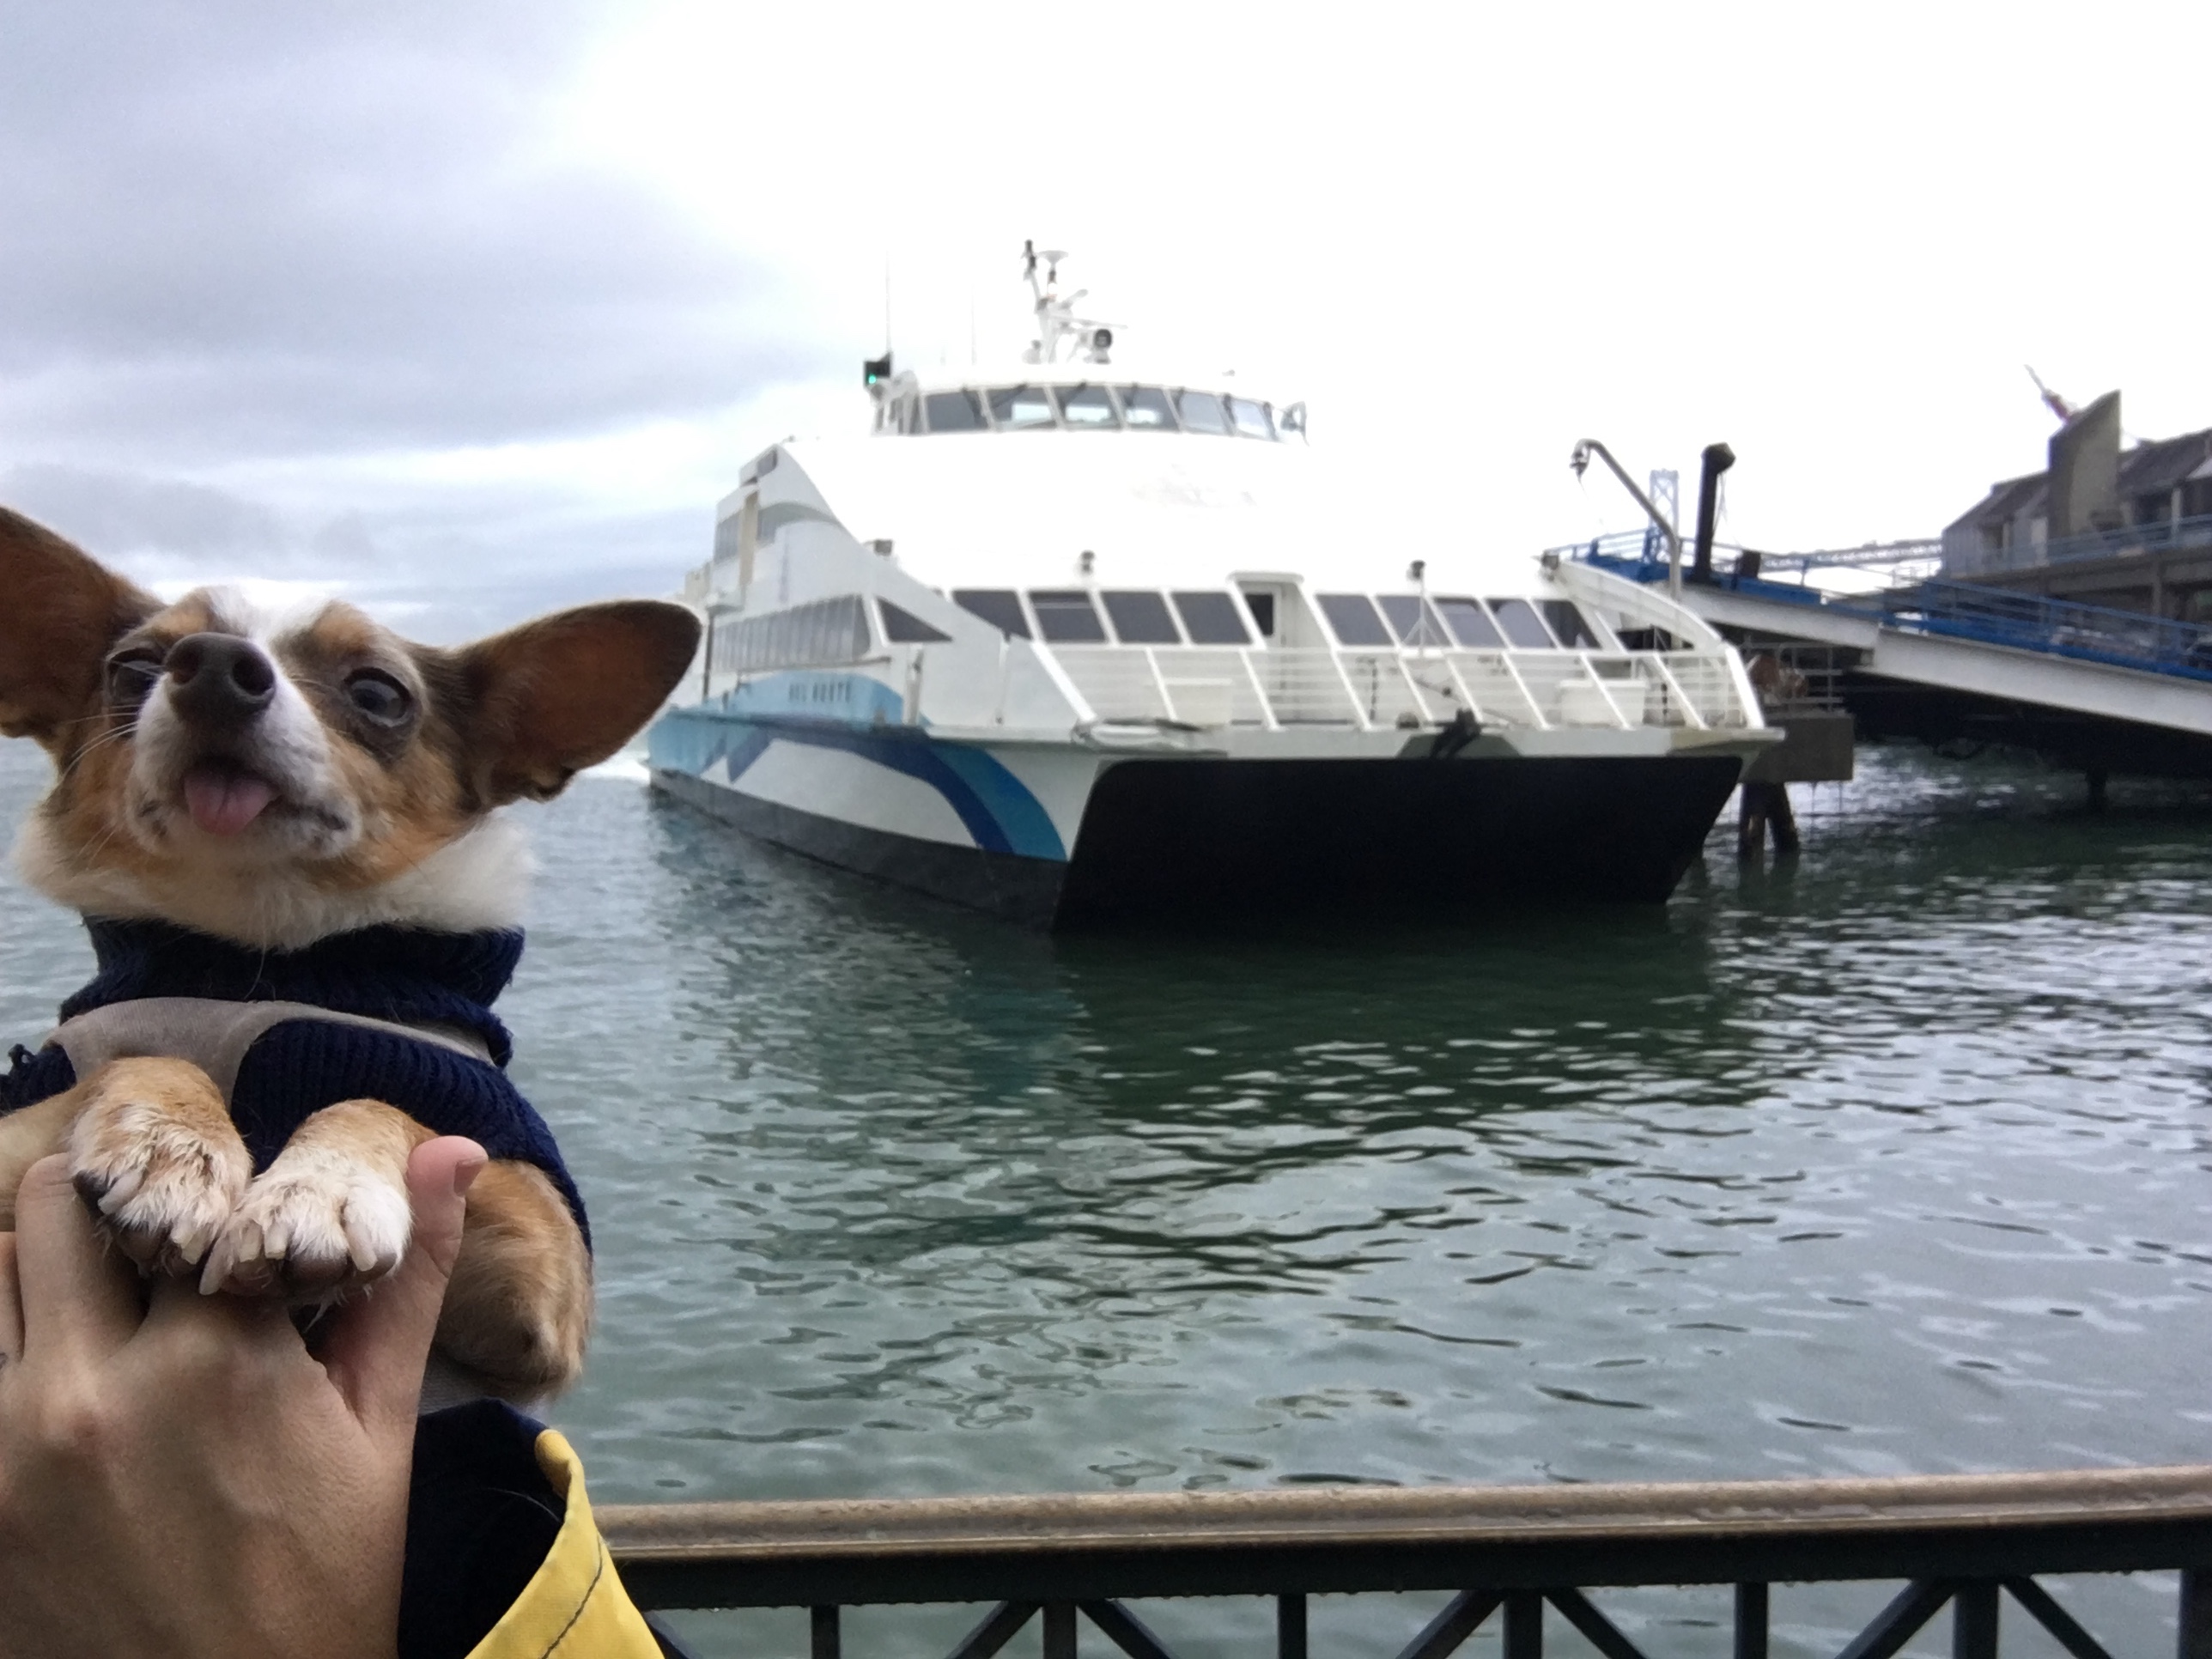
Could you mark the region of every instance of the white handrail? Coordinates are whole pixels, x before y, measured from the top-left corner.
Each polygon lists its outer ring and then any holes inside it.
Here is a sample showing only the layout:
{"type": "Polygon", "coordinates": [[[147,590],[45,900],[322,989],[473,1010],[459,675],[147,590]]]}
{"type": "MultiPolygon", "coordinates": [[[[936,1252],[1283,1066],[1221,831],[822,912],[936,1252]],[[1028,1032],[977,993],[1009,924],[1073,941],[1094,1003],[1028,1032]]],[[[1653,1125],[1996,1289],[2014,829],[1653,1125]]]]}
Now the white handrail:
{"type": "MultiPolygon", "coordinates": [[[[1652,725],[1679,725],[1698,730],[1762,725],[1738,654],[1726,647],[1710,651],[1442,650],[1418,658],[1408,649],[1291,649],[1192,647],[1193,666],[1201,656],[1213,683],[1231,690],[1225,723],[1280,731],[1286,726],[1340,725],[1371,732],[1416,715],[1424,726],[1444,724],[1446,706],[1455,700],[1486,726],[1522,725],[1540,732],[1594,724],[1626,731],[1652,725]],[[1559,708],[1562,689],[1595,686],[1601,702],[1559,708]],[[1413,671],[1421,662],[1443,668],[1449,684],[1427,684],[1413,671]],[[1601,672],[1600,659],[1630,672],[1615,678],[1601,672]],[[1489,698],[1477,692],[1473,674],[1490,685],[1489,698]],[[1654,688],[1663,693],[1661,705],[1649,701],[1654,688]]],[[[1182,720],[1176,696],[1182,650],[1103,644],[1032,647],[1050,681],[1082,722],[1182,720]]]]}

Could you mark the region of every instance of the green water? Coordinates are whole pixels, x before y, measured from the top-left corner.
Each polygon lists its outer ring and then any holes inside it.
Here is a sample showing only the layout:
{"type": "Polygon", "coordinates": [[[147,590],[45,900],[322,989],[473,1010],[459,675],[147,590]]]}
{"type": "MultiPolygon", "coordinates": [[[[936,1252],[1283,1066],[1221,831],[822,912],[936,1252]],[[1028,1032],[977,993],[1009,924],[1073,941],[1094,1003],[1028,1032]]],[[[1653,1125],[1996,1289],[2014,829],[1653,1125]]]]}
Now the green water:
{"type": "MultiPolygon", "coordinates": [[[[530,817],[544,867],[522,972],[501,1009],[518,1033],[517,1078],[559,1132],[598,1230],[602,1325],[587,1382],[554,1413],[583,1449],[598,1498],[619,1500],[1279,1484],[1765,1477],[2206,1460],[2212,1249],[2205,1091],[2212,1070],[2212,800],[2122,783],[2103,816],[2082,810],[2078,780],[1864,750],[1859,782],[1800,796],[1807,850],[1795,868],[1739,871],[1723,835],[1664,910],[1516,915],[1482,927],[1277,928],[1235,937],[1043,939],[864,884],[762,848],[628,782],[589,779],[530,817]]],[[[13,887],[0,892],[0,1015],[27,1040],[89,967],[74,925],[13,887]]],[[[2172,1601],[2157,1582],[2091,1592],[2106,1617],[2154,1632],[2172,1601]]],[[[0,753],[0,807],[19,818],[44,764],[22,744],[0,753]]],[[[1200,1650],[1229,1638],[1200,1616],[1188,1637],[1200,1650]]]]}

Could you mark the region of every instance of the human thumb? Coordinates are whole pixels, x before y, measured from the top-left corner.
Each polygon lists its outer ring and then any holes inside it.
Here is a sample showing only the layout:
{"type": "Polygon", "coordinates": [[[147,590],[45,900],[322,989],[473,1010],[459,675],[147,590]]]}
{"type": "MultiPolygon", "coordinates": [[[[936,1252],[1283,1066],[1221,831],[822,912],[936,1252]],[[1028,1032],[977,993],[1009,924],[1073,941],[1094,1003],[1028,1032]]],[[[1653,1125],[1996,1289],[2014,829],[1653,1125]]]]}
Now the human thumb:
{"type": "Polygon", "coordinates": [[[413,1218],[410,1246],[399,1267],[361,1300],[341,1311],[323,1352],[325,1368],[364,1426],[411,1430],[420,1400],[427,1357],[461,1243],[468,1188],[489,1161],[482,1146],[463,1137],[440,1137],[415,1147],[405,1170],[413,1218]]]}

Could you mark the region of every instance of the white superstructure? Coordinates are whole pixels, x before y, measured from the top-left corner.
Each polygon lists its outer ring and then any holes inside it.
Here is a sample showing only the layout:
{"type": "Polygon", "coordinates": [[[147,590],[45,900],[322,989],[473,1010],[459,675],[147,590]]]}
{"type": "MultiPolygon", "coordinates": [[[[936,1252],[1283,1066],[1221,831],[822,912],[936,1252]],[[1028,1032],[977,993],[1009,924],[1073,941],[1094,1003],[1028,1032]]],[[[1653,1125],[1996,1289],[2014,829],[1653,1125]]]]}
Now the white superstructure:
{"type": "Polygon", "coordinates": [[[688,583],[709,625],[693,702],[663,716],[650,744],[656,783],[768,837],[838,862],[989,908],[1048,921],[1401,891],[1448,902],[1533,890],[1663,897],[1766,732],[1735,653],[1663,593],[1599,572],[1451,539],[1379,541],[1303,437],[1304,410],[1238,379],[1133,361],[1056,293],[1057,254],[1029,255],[1040,331],[1024,360],[997,372],[868,368],[875,429],[846,439],[788,441],[756,456],[719,509],[714,556],[688,583]]]}

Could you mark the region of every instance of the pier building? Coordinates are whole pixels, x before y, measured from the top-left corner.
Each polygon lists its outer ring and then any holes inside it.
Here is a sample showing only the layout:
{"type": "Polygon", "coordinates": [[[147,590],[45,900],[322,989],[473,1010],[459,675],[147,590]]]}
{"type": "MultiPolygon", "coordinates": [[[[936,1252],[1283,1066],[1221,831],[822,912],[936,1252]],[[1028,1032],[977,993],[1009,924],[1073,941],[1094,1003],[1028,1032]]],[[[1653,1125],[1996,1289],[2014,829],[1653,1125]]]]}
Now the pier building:
{"type": "Polygon", "coordinates": [[[2045,471],[1996,483],[1984,497],[1944,529],[1940,540],[1942,578],[2193,623],[2212,622],[2212,428],[2124,447],[2120,392],[2116,390],[2072,412],[2051,440],[2045,471]]]}

